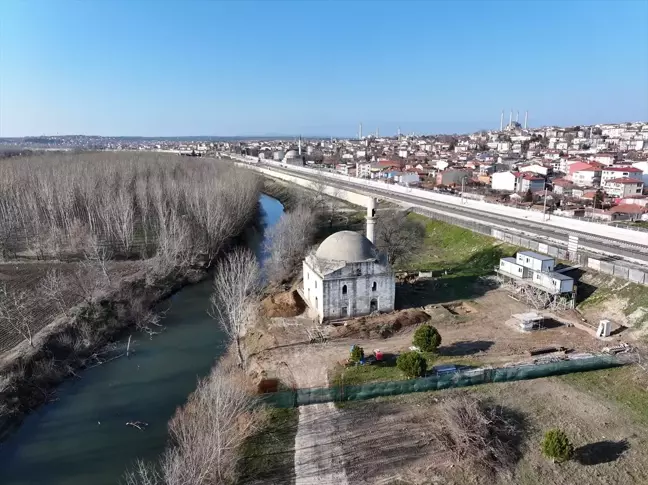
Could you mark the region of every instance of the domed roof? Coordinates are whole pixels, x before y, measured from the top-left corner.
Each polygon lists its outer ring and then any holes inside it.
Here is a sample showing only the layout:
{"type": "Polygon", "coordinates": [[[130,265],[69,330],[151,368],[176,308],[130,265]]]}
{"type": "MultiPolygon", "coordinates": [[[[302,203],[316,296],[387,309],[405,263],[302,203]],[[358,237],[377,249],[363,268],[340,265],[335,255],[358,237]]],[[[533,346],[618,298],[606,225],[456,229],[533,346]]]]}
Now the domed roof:
{"type": "Polygon", "coordinates": [[[298,158],[299,156],[299,154],[297,150],[290,150],[285,154],[285,158],[298,158]]]}
{"type": "Polygon", "coordinates": [[[317,258],[321,259],[337,261],[342,261],[351,263],[377,259],[378,252],[375,246],[364,236],[358,233],[351,231],[341,231],[331,235],[321,243],[315,254],[317,258]]]}

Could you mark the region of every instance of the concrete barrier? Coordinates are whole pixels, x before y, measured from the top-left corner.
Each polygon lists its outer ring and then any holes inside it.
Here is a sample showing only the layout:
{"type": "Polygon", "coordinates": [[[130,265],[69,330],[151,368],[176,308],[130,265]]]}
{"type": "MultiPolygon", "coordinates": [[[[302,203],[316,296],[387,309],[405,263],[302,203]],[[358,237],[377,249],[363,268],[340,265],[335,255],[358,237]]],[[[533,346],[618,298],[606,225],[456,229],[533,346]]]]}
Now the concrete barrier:
{"type": "MultiPolygon", "coordinates": [[[[546,221],[544,213],[476,200],[462,200],[455,196],[405,186],[387,184],[383,182],[358,178],[331,172],[315,170],[311,168],[295,166],[288,166],[279,162],[264,160],[263,164],[306,174],[312,176],[320,172],[322,177],[354,184],[360,187],[364,186],[386,191],[412,196],[427,200],[441,202],[457,206],[464,205],[469,208],[497,215],[524,220],[526,222],[534,222],[563,229],[582,232],[604,239],[613,238],[633,244],[648,246],[648,233],[593,222],[553,215],[546,221]]],[[[251,165],[258,164],[258,158],[233,155],[227,155],[233,158],[242,161],[251,165]]]]}

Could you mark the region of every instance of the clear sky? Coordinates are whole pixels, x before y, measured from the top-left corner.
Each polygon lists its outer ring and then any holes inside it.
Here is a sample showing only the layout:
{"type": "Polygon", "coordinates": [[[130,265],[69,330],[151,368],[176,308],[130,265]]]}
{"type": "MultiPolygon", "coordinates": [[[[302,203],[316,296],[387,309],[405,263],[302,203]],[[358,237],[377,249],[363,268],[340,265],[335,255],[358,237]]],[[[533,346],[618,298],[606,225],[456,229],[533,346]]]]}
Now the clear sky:
{"type": "Polygon", "coordinates": [[[399,125],[404,132],[430,133],[470,131],[498,127],[501,110],[520,110],[520,120],[528,108],[530,126],[648,120],[648,0],[578,1],[417,1],[279,1],[135,0],[0,0],[0,136],[75,134],[161,136],[202,135],[314,135],[353,136],[362,120],[365,133],[379,129],[382,134],[394,134],[399,125]]]}

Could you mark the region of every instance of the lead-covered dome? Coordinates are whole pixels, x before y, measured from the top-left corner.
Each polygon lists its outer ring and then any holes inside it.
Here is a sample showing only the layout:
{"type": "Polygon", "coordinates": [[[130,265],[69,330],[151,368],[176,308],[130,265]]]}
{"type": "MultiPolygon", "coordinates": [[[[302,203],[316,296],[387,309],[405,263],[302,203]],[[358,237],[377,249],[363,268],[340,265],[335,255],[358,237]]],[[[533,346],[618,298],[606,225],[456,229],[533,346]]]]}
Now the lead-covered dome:
{"type": "Polygon", "coordinates": [[[289,159],[290,158],[298,158],[299,156],[299,152],[296,150],[290,150],[285,154],[285,158],[289,159]]]}
{"type": "Polygon", "coordinates": [[[374,244],[361,234],[351,231],[340,231],[326,238],[320,245],[315,254],[317,258],[327,260],[349,262],[347,263],[361,262],[369,260],[375,260],[378,256],[378,252],[374,244]]]}

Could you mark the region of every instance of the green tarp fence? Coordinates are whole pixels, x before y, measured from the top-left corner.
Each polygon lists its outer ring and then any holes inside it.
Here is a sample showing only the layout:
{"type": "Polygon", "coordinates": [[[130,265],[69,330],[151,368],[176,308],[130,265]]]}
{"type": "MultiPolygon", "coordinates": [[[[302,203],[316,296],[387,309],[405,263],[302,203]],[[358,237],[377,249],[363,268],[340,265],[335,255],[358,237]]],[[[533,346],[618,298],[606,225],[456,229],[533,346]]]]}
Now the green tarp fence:
{"type": "Polygon", "coordinates": [[[310,388],[282,391],[261,395],[262,401],[269,405],[285,408],[321,403],[364,400],[382,396],[389,396],[470,386],[487,383],[523,380],[608,368],[622,365],[615,357],[606,355],[558,361],[541,364],[533,364],[510,367],[474,369],[414,379],[371,383],[359,385],[347,385],[322,388],[310,388]]]}

